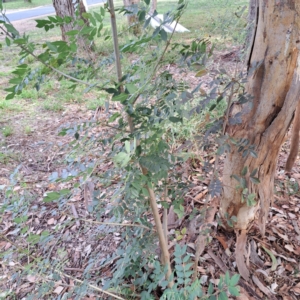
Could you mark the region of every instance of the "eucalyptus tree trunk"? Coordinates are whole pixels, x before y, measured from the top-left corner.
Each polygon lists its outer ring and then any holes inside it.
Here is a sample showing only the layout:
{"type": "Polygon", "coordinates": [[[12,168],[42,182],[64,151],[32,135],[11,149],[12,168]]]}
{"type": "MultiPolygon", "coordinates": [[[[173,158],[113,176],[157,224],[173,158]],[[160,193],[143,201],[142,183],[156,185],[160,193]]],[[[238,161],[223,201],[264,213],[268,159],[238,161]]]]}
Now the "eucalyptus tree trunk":
{"type": "Polygon", "coordinates": [[[248,22],[253,22],[255,18],[256,12],[256,8],[257,8],[256,4],[257,0],[250,0],[249,5],[248,18],[248,22]]]}
{"type": "Polygon", "coordinates": [[[227,155],[225,160],[223,180],[224,187],[220,210],[223,219],[234,216],[238,219],[234,226],[235,230],[247,230],[257,215],[262,234],[264,234],[270,204],[273,200],[274,178],[279,152],[288,129],[293,119],[294,113],[300,98],[300,58],[299,54],[300,20],[300,2],[296,0],[282,0],[272,1],[258,0],[258,11],[256,32],[253,41],[252,50],[249,56],[249,67],[248,80],[246,88],[248,93],[252,98],[252,105],[244,104],[242,108],[242,124],[227,126],[227,133],[236,140],[247,139],[254,148],[257,154],[257,158],[250,156],[243,157],[237,146],[232,145],[231,152],[227,155]],[[248,206],[242,197],[242,189],[237,187],[239,182],[231,176],[234,174],[240,176],[244,167],[248,167],[248,173],[244,176],[249,193],[254,194],[256,202],[255,206],[248,206]],[[250,173],[257,171],[258,183],[250,179],[250,173]]]}
{"type": "MultiPolygon", "coordinates": [[[[72,0],[53,0],[53,5],[55,9],[56,13],[56,15],[62,18],[69,16],[73,18],[74,18],[75,14],[75,11],[74,6],[72,2],[72,0]]],[[[68,41],[68,39],[65,33],[73,29],[73,24],[71,21],[70,23],[61,25],[62,38],[64,41],[68,41]]]]}
{"type": "MultiPolygon", "coordinates": [[[[86,12],[86,5],[85,7],[86,2],[82,0],[76,0],[73,4],[73,0],[53,0],[53,5],[55,9],[56,15],[63,18],[67,16],[71,17],[74,21],[61,25],[62,38],[65,42],[69,40],[66,34],[69,31],[74,29],[81,30],[83,26],[76,25],[76,14],[75,16],[76,7],[79,7],[79,16],[84,22],[86,26],[89,26],[89,20],[82,15],[86,12]]],[[[86,37],[79,36],[77,40],[77,44],[80,50],[84,50],[84,51],[88,52],[93,49],[94,45],[93,41],[89,41],[86,37]]]]}
{"type": "Polygon", "coordinates": [[[133,34],[138,35],[141,33],[141,30],[139,22],[137,13],[138,9],[138,6],[140,2],[140,0],[123,0],[124,5],[128,11],[132,12],[128,14],[127,13],[127,17],[128,23],[132,30],[133,34]]]}
{"type": "Polygon", "coordinates": [[[79,11],[80,17],[84,22],[88,27],[89,25],[89,20],[86,18],[85,18],[83,14],[87,12],[88,11],[88,7],[86,1],[84,0],[76,0],[75,5],[76,3],[76,7],[79,7],[79,11]]]}
{"type": "Polygon", "coordinates": [[[81,0],[83,1],[78,0],[76,0],[81,2],[81,3],[84,7],[85,12],[89,11],[88,10],[88,6],[86,0],[81,0]]]}
{"type": "Polygon", "coordinates": [[[255,32],[256,32],[257,18],[257,12],[258,4],[258,0],[250,0],[248,10],[248,21],[246,37],[245,43],[245,47],[248,52],[249,53],[250,53],[250,49],[249,49],[252,44],[255,32]]]}
{"type": "Polygon", "coordinates": [[[257,0],[256,31],[253,36],[248,63],[249,72],[246,89],[252,100],[252,104],[244,104],[241,109],[242,115],[242,123],[238,125],[229,125],[226,131],[230,137],[237,141],[246,140],[254,148],[258,158],[248,155],[244,158],[240,147],[232,145],[230,153],[227,154],[224,165],[223,184],[223,193],[220,208],[220,213],[226,224],[226,219],[236,217],[234,228],[237,235],[236,254],[236,261],[239,272],[244,279],[249,280],[250,274],[245,262],[247,233],[254,219],[258,218],[258,224],[263,235],[264,235],[270,205],[273,201],[274,185],[274,178],[280,149],[292,120],[300,98],[300,57],[299,53],[300,19],[300,2],[296,0],[281,0],[273,1],[257,0]],[[256,204],[248,205],[242,192],[255,197],[256,204]],[[240,182],[238,183],[236,175],[240,177],[240,182]],[[240,187],[242,181],[244,188],[240,187]]]}
{"type": "Polygon", "coordinates": [[[153,13],[156,9],[157,11],[157,0],[152,0],[151,3],[150,13],[153,13]]]}

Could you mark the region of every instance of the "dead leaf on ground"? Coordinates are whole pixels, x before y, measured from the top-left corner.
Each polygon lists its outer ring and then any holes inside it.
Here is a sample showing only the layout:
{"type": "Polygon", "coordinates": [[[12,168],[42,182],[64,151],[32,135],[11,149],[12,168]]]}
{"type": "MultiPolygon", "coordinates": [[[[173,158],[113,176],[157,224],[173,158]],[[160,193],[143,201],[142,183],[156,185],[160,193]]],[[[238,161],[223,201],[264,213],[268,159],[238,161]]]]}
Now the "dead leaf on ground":
{"type": "Polygon", "coordinates": [[[62,286],[57,286],[53,292],[58,295],[64,290],[64,287],[62,286]]]}
{"type": "Polygon", "coordinates": [[[268,289],[268,288],[264,286],[258,278],[254,275],[252,277],[253,282],[257,285],[257,286],[266,296],[271,297],[271,293],[268,289]]]}
{"type": "Polygon", "coordinates": [[[236,261],[239,272],[242,277],[247,281],[249,281],[250,277],[250,273],[245,263],[246,246],[247,238],[247,230],[242,230],[240,234],[237,234],[236,251],[236,261]]]}

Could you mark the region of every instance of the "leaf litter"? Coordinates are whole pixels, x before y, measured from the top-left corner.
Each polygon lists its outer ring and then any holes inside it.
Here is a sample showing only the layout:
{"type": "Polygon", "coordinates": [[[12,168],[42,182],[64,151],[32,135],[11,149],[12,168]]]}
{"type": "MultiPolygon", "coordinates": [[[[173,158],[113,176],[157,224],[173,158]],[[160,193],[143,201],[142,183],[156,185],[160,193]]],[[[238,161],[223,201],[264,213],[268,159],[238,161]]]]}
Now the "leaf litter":
{"type": "MultiPolygon", "coordinates": [[[[66,154],[61,147],[73,140],[67,136],[57,136],[58,131],[63,124],[75,122],[79,120],[93,119],[95,115],[82,109],[77,105],[69,105],[65,114],[38,112],[38,117],[32,120],[34,135],[26,136],[22,135],[21,130],[6,139],[6,147],[18,154],[19,160],[10,160],[5,164],[0,164],[0,185],[9,185],[12,173],[18,168],[16,174],[18,179],[13,189],[29,203],[26,223],[27,229],[25,236],[30,236],[34,241],[34,236],[46,231],[54,237],[42,246],[36,244],[35,257],[47,256],[57,261],[66,261],[62,271],[67,275],[62,277],[64,281],[58,281],[53,291],[53,296],[60,295],[80,281],[84,273],[88,270],[91,280],[112,275],[112,266],[117,259],[116,250],[120,242],[119,230],[105,228],[89,215],[88,208],[92,200],[93,191],[100,189],[105,194],[105,187],[89,181],[70,197],[66,210],[60,210],[54,202],[44,203],[43,198],[46,193],[72,188],[72,183],[49,183],[48,177],[54,172],[63,173],[63,162],[66,154]],[[90,258],[96,255],[98,260],[89,266],[90,258]]],[[[289,140],[284,146],[279,158],[275,187],[276,195],[269,214],[265,238],[260,235],[258,228],[255,223],[248,234],[247,253],[243,253],[251,278],[247,281],[240,279],[240,299],[299,299],[300,295],[300,194],[299,190],[300,178],[299,159],[289,178],[283,171],[289,146],[289,140]]],[[[228,271],[232,274],[237,273],[237,262],[232,254],[238,247],[235,240],[235,235],[224,231],[218,224],[218,197],[207,202],[207,196],[210,179],[203,171],[204,165],[201,159],[188,160],[181,166],[184,180],[189,180],[192,184],[184,198],[184,214],[189,215],[194,207],[199,211],[212,209],[214,213],[205,224],[205,218],[194,223],[185,219],[177,220],[171,209],[167,218],[174,227],[168,229],[172,232],[187,229],[179,243],[188,243],[188,252],[196,256],[197,240],[204,243],[203,236],[197,234],[208,224],[215,224],[210,233],[210,238],[200,250],[201,257],[197,270],[203,284],[206,288],[209,282],[218,283],[214,280],[228,271]]],[[[27,262],[18,260],[16,252],[10,259],[9,265],[1,261],[0,290],[13,290],[20,300],[35,289],[35,283],[44,280],[37,272],[20,279],[18,284],[11,279],[16,269],[22,270],[27,262]]],[[[2,217],[0,227],[0,251],[4,253],[13,247],[17,251],[28,246],[26,239],[19,239],[20,229],[16,228],[14,216],[11,212],[5,212],[2,217]]],[[[102,171],[110,169],[111,162],[107,157],[97,168],[102,171]]],[[[184,74],[185,79],[196,85],[199,79],[191,74],[184,74]]],[[[183,75],[177,71],[176,65],[170,65],[166,67],[178,78],[183,75]]],[[[206,157],[210,154],[199,149],[196,157],[206,157]]],[[[233,53],[222,58],[226,60],[235,59],[233,53]]],[[[115,177],[110,184],[117,186],[119,177],[115,177]]],[[[204,75],[201,79],[209,81],[209,73],[204,75]]],[[[23,113],[12,117],[16,120],[23,117],[23,113]]],[[[105,214],[101,218],[102,222],[109,222],[105,214]]],[[[98,117],[108,118],[103,111],[98,117]]],[[[96,299],[92,292],[87,299],[96,299]]],[[[109,132],[109,128],[97,128],[100,130],[109,132]]],[[[222,158],[219,162],[221,170],[223,165],[222,158]]],[[[111,197],[108,193],[106,201],[111,197]]]]}

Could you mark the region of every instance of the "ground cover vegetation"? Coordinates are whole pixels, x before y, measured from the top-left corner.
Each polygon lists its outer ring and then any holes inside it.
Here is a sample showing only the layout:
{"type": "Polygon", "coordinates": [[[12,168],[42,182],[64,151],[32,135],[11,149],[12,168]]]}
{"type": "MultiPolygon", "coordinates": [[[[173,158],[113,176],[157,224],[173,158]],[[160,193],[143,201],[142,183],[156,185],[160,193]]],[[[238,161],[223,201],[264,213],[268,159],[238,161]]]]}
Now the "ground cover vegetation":
{"type": "MultiPolygon", "coordinates": [[[[218,212],[222,183],[224,153],[231,151],[226,134],[226,125],[240,124],[240,115],[228,119],[232,103],[242,104],[250,101],[245,92],[246,73],[245,69],[248,1],[202,0],[158,1],[158,11],[165,14],[165,19],[179,22],[189,29],[189,33],[166,33],[162,26],[152,29],[147,18],[150,2],[145,0],[135,7],[141,27],[141,35],[134,35],[124,16],[127,12],[120,1],[115,1],[118,36],[112,36],[112,1],[85,14],[90,23],[87,28],[78,17],[67,42],[61,41],[60,24],[73,21],[52,16],[39,20],[28,30],[18,24],[1,24],[2,38],[0,83],[2,87],[0,103],[1,145],[0,159],[1,227],[0,240],[2,277],[0,298],[9,299],[235,299],[296,299],[300,293],[299,266],[298,180],[297,174],[287,177],[281,172],[283,153],[280,160],[275,189],[276,193],[265,236],[261,236],[255,224],[248,237],[246,265],[253,275],[248,282],[238,274],[235,235],[223,229],[235,227],[236,217],[228,216],[222,220],[218,212]],[[86,54],[77,44],[79,36],[94,42],[94,51],[86,54]],[[116,49],[120,51],[119,75],[116,72],[116,49]]],[[[247,206],[252,207],[257,202],[244,184],[248,176],[255,185],[260,184],[256,172],[244,168],[240,174],[232,174],[247,206]]],[[[245,139],[230,141],[237,145],[242,156],[257,157],[256,149],[245,139]]]]}
{"type": "Polygon", "coordinates": [[[3,8],[7,10],[14,9],[29,9],[34,7],[41,6],[48,4],[52,4],[52,1],[50,0],[36,0],[32,1],[14,0],[5,0],[3,4],[3,8]]]}

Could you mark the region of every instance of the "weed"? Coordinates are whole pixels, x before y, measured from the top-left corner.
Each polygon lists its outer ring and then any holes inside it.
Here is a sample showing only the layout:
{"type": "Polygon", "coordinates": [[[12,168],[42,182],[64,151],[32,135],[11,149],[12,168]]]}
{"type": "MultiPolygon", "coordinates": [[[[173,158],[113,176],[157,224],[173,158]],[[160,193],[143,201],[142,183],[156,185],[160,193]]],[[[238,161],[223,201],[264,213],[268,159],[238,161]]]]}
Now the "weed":
{"type": "Polygon", "coordinates": [[[2,129],[2,132],[5,137],[11,136],[13,133],[13,128],[10,126],[8,125],[2,129]]]}
{"type": "Polygon", "coordinates": [[[36,90],[37,89],[31,88],[27,88],[29,89],[25,89],[21,94],[16,97],[16,98],[21,99],[33,100],[37,100],[38,98],[38,94],[36,90]]]}
{"type": "Polygon", "coordinates": [[[26,125],[24,130],[25,132],[25,134],[30,135],[31,134],[33,130],[32,129],[29,125],[26,125]]]}
{"type": "Polygon", "coordinates": [[[10,159],[10,155],[7,154],[3,152],[0,152],[0,163],[2,164],[6,164],[8,163],[10,159]]]}
{"type": "Polygon", "coordinates": [[[105,99],[103,98],[99,98],[97,99],[93,99],[86,102],[86,106],[88,110],[96,110],[99,106],[103,107],[105,103],[105,99]]]}
{"type": "Polygon", "coordinates": [[[52,111],[57,112],[62,111],[64,110],[64,106],[61,103],[61,102],[53,100],[54,99],[49,99],[45,101],[42,104],[42,108],[47,111],[52,111]]]}
{"type": "Polygon", "coordinates": [[[21,111],[22,109],[22,107],[19,102],[11,100],[0,100],[0,110],[11,111],[11,112],[14,111],[21,111]]]}
{"type": "MultiPolygon", "coordinates": [[[[18,153],[12,151],[4,150],[0,152],[0,163],[3,164],[7,164],[12,161],[18,161],[20,158],[18,154],[18,153]]],[[[0,298],[1,300],[1,296],[0,298]]]]}

